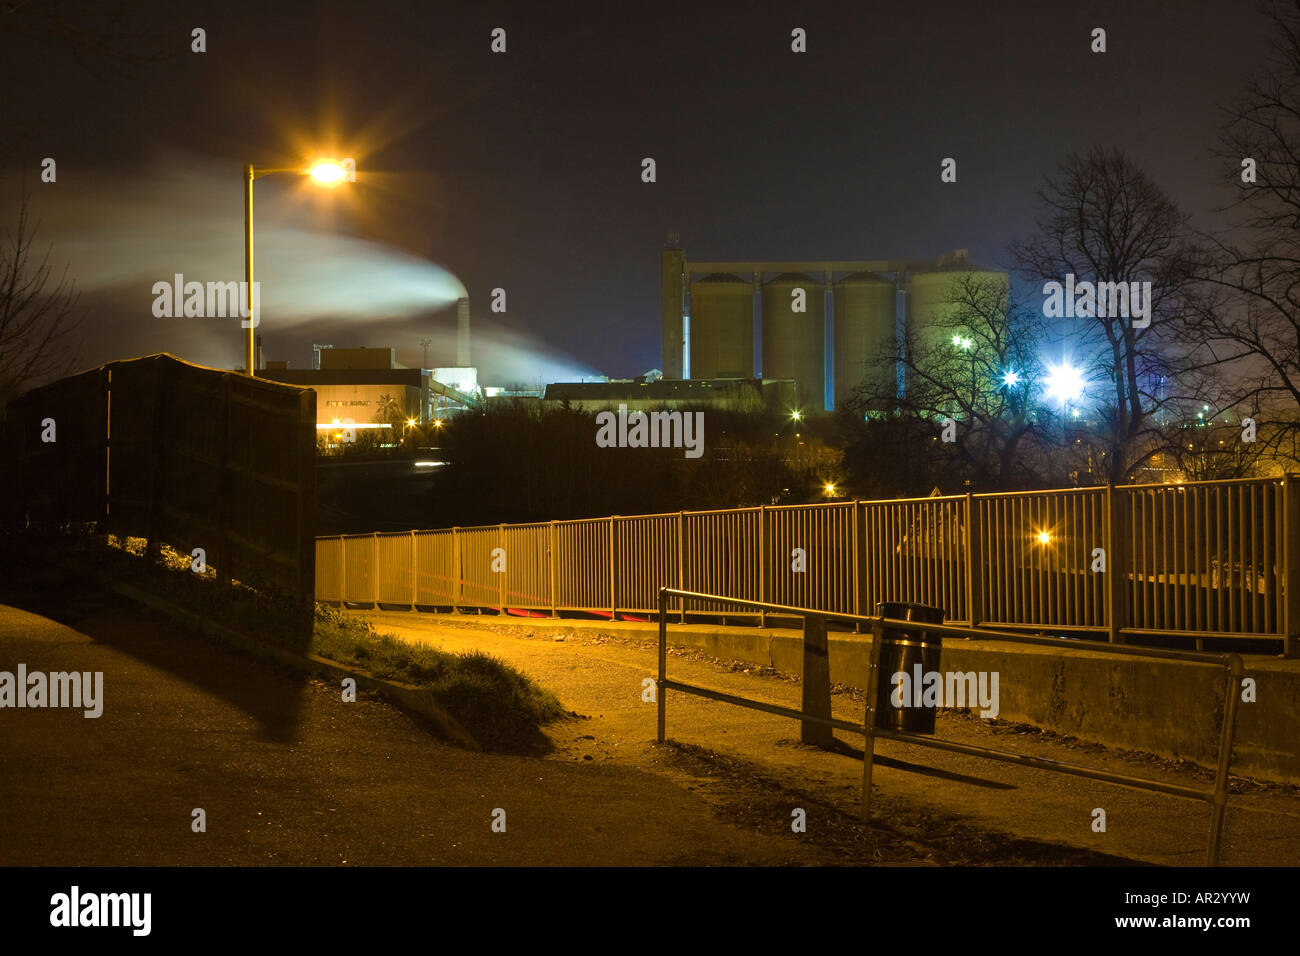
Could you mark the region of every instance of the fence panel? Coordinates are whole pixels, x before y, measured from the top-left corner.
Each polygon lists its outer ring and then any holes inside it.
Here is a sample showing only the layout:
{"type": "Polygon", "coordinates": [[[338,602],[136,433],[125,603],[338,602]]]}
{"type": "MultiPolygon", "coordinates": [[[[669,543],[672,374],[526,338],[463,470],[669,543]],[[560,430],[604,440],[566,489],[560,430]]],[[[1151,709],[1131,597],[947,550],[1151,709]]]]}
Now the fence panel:
{"type": "Polygon", "coordinates": [[[439,606],[455,606],[459,599],[459,572],[457,567],[455,534],[451,530],[441,531],[423,531],[415,533],[415,557],[417,586],[416,603],[420,605],[439,606]]]}
{"type": "Polygon", "coordinates": [[[1171,485],[1132,486],[1117,490],[1127,495],[1130,513],[1129,629],[1162,632],[1196,632],[1242,634],[1278,634],[1284,618],[1281,583],[1284,570],[1282,484],[1274,479],[1171,485]]]}
{"type": "Polygon", "coordinates": [[[376,604],[377,580],[376,539],[374,535],[344,535],[342,539],[344,554],[344,579],[343,598],[344,602],[371,605],[376,604]]]}
{"type": "MultiPolygon", "coordinates": [[[[689,512],[683,515],[683,589],[702,593],[725,594],[749,600],[760,600],[760,527],[761,509],[752,508],[727,511],[689,512]]],[[[703,607],[686,602],[686,610],[715,615],[725,613],[716,608],[703,607]]]]}
{"type": "Polygon", "coordinates": [[[526,609],[547,609],[551,608],[550,553],[550,523],[522,525],[506,525],[505,532],[506,571],[505,576],[505,603],[507,607],[526,609]]]}
{"type": "Polygon", "coordinates": [[[619,610],[654,614],[656,607],[659,587],[676,587],[679,578],[678,557],[679,549],[678,518],[676,514],[621,517],[615,519],[615,575],[619,610]]]}
{"type": "Polygon", "coordinates": [[[610,608],[610,522],[605,518],[555,522],[557,574],[556,606],[560,608],[604,610],[610,608]]]}
{"type": "Polygon", "coordinates": [[[764,557],[765,595],[759,598],[774,603],[854,613],[854,532],[855,506],[853,502],[766,508],[764,557]]]}
{"type": "Polygon", "coordinates": [[[508,556],[495,551],[503,546],[500,526],[481,527],[457,529],[459,542],[462,601],[469,606],[500,608],[501,604],[502,585],[501,572],[492,570],[494,566],[499,568],[508,556]]]}
{"type": "Polygon", "coordinates": [[[966,499],[963,495],[888,502],[861,502],[863,530],[862,559],[862,612],[873,612],[879,601],[917,602],[944,608],[949,621],[968,621],[966,545],[966,499]]]}
{"type": "Polygon", "coordinates": [[[337,536],[330,538],[318,538],[316,542],[316,571],[315,600],[325,602],[339,602],[343,600],[343,540],[337,536]]]}
{"type": "Polygon", "coordinates": [[[413,539],[409,532],[379,533],[376,537],[377,586],[376,601],[382,604],[394,604],[411,606],[415,604],[414,571],[413,560],[414,556],[413,539]]]}
{"type": "Polygon", "coordinates": [[[981,598],[984,621],[991,624],[1052,626],[1064,629],[1099,630],[1106,628],[1106,569],[1109,561],[1105,490],[1095,488],[1035,493],[983,495],[974,497],[981,598]]]}

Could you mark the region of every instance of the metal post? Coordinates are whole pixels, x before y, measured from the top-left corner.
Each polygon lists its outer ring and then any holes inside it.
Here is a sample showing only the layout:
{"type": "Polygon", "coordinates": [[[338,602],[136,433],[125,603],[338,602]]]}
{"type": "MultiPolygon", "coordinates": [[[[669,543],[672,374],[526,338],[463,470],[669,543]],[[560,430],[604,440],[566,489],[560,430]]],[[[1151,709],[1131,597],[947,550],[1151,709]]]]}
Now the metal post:
{"type": "Polygon", "coordinates": [[[610,516],[608,534],[609,540],[610,601],[611,621],[618,620],[616,588],[617,586],[616,559],[615,516],[610,516]]]}
{"type": "Polygon", "coordinates": [[[549,565],[551,617],[558,618],[557,579],[557,566],[556,547],[557,543],[556,530],[556,523],[553,519],[549,524],[549,565]]]}
{"type": "Polygon", "coordinates": [[[502,550],[505,560],[505,570],[500,574],[499,583],[499,612],[504,616],[506,612],[506,579],[512,558],[506,550],[505,524],[501,523],[498,527],[498,545],[502,550]]]}
{"type": "Polygon", "coordinates": [[[1283,563],[1285,578],[1283,587],[1284,619],[1282,635],[1283,657],[1291,658],[1300,653],[1300,484],[1295,480],[1297,476],[1288,474],[1283,477],[1283,563]]]}
{"type": "Polygon", "coordinates": [[[378,541],[379,533],[375,532],[372,536],[372,549],[370,567],[370,588],[371,606],[378,609],[379,571],[379,556],[378,541]]]}
{"type": "Polygon", "coordinates": [[[1222,829],[1227,800],[1227,783],[1232,755],[1237,710],[1243,667],[1241,657],[1232,653],[1228,658],[1223,721],[1221,732],[1211,819],[1209,844],[1207,852],[1207,866],[1219,865],[1222,829]]]}
{"type": "MultiPolygon", "coordinates": [[[[802,712],[810,716],[828,719],[832,718],[827,628],[825,618],[807,613],[803,620],[802,712]]],[[[826,724],[801,721],[801,742],[828,749],[834,742],[833,728],[826,724]]]]}
{"type": "MultiPolygon", "coordinates": [[[[768,582],[767,565],[768,555],[766,547],[767,541],[767,505],[759,508],[758,550],[759,601],[768,601],[768,582]]],[[[759,613],[759,627],[767,627],[766,609],[761,609],[759,613]]]]}
{"type": "Polygon", "coordinates": [[[416,611],[418,604],[418,550],[416,534],[415,530],[411,530],[411,610],[416,611]]]}
{"type": "MultiPolygon", "coordinates": [[[[684,512],[679,511],[677,517],[678,556],[677,567],[678,573],[677,590],[685,590],[684,575],[685,551],[684,524],[684,512]]],[[[686,621],[685,612],[685,599],[679,597],[679,623],[684,625],[686,621]]]]}
{"type": "Polygon", "coordinates": [[[972,627],[977,627],[981,624],[984,614],[982,605],[983,589],[982,563],[981,559],[982,537],[977,519],[976,500],[969,492],[966,496],[966,540],[965,557],[967,565],[967,609],[969,622],[972,627]]]}
{"type": "Polygon", "coordinates": [[[658,661],[658,675],[656,687],[657,715],[657,741],[662,744],[665,740],[666,720],[666,661],[667,613],[666,609],[667,597],[662,588],[658,595],[658,628],[659,632],[658,661]]]}
{"type": "Polygon", "coordinates": [[[246,268],[248,323],[245,346],[246,364],[246,371],[249,376],[255,375],[255,326],[258,320],[254,313],[255,298],[254,293],[254,240],[253,195],[254,165],[247,164],[244,171],[245,189],[245,210],[246,268]]]}
{"type": "Polygon", "coordinates": [[[864,752],[862,806],[862,819],[864,824],[869,822],[874,754],[875,726],[876,715],[875,704],[879,679],[879,669],[883,645],[883,626],[881,618],[877,618],[872,625],[872,641],[869,662],[864,723],[864,752]]]}
{"type": "Polygon", "coordinates": [[[1105,493],[1106,527],[1105,553],[1106,557],[1106,602],[1108,641],[1115,644],[1123,642],[1122,630],[1127,624],[1128,550],[1126,540],[1129,524],[1128,520],[1127,497],[1121,489],[1113,485],[1107,485],[1105,493]]]}
{"type": "Polygon", "coordinates": [[[458,527],[452,527],[453,549],[453,565],[452,569],[453,577],[452,598],[453,612],[458,611],[463,599],[463,575],[458,527]]]}

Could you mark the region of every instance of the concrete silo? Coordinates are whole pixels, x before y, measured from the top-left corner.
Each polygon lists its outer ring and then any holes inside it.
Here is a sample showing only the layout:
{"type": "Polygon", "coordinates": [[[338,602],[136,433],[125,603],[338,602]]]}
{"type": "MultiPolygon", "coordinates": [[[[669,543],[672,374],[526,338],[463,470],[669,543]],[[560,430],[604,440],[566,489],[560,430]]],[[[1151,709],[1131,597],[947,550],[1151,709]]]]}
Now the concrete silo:
{"type": "Polygon", "coordinates": [[[893,388],[896,372],[893,364],[879,365],[874,363],[883,350],[893,351],[896,340],[896,294],[894,281],[875,273],[857,272],[836,281],[833,288],[833,394],[835,406],[839,407],[864,380],[867,370],[866,363],[872,361],[872,372],[879,371],[879,384],[893,388]]]}
{"type": "Polygon", "coordinates": [[[907,321],[917,347],[922,348],[950,341],[953,335],[962,332],[957,326],[962,309],[950,301],[961,293],[961,283],[969,280],[982,285],[981,295],[1004,295],[1009,285],[1009,276],[1005,273],[971,267],[911,273],[907,280],[907,321]]]}
{"type": "Polygon", "coordinates": [[[690,374],[692,379],[713,378],[753,378],[753,291],[751,282],[729,274],[709,274],[691,284],[689,340],[690,374]]]}
{"type": "Polygon", "coordinates": [[[795,379],[797,400],[801,407],[819,410],[825,408],[825,310],[823,281],[800,273],[784,273],[764,283],[762,301],[762,370],[764,378],[795,379]]]}

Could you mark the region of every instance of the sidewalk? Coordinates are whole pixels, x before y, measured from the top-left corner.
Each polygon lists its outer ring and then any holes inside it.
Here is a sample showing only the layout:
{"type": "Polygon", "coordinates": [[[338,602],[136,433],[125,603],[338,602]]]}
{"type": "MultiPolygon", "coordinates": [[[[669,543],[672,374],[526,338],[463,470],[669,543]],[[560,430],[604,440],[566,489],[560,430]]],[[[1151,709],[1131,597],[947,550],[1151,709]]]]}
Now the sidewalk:
{"type": "MultiPolygon", "coordinates": [[[[1203,865],[1210,813],[1208,804],[883,740],[879,745],[875,776],[881,820],[917,820],[919,837],[955,818],[974,828],[1164,865],[1203,865]],[[1094,809],[1106,810],[1106,833],[1093,832],[1094,809]]],[[[693,774],[680,767],[666,767],[661,749],[655,747],[655,706],[642,701],[643,680],[657,673],[657,649],[632,627],[595,623],[579,625],[482,616],[429,615],[406,612],[353,611],[399,637],[451,650],[484,649],[515,665],[556,693],[566,706],[591,717],[583,726],[559,725],[551,730],[563,759],[659,770],[679,778],[693,774]]],[[[861,790],[861,736],[836,732],[852,753],[830,753],[800,745],[797,722],[685,694],[669,692],[667,708],[668,738],[712,750],[776,778],[781,785],[845,815],[857,815],[861,790]]],[[[1229,800],[1222,859],[1225,865],[1295,865],[1300,862],[1300,792],[1293,788],[1239,782],[1229,800]]],[[[939,736],[1058,760],[1097,766],[1208,789],[1211,781],[1205,773],[972,718],[940,716],[939,736]]],[[[668,676],[685,682],[798,708],[800,685],[782,677],[728,670],[689,651],[671,655],[668,676]]],[[[864,703],[845,694],[834,697],[835,717],[861,722],[864,703]]],[[[694,769],[697,786],[706,786],[707,773],[694,769]]]]}

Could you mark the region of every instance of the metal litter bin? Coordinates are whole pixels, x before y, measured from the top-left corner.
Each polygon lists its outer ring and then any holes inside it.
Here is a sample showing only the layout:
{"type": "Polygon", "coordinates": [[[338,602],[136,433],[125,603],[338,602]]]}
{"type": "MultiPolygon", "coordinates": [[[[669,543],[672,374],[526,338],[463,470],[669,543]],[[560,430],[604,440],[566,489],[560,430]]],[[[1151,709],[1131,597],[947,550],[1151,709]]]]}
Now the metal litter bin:
{"type": "MultiPolygon", "coordinates": [[[[875,728],[925,734],[935,733],[936,707],[915,706],[921,692],[916,665],[920,665],[919,675],[940,671],[941,637],[939,633],[908,630],[886,627],[883,631],[875,707],[875,728]],[[899,671],[906,674],[904,707],[896,707],[891,699],[896,688],[893,678],[899,671]]],[[[882,602],[877,604],[877,614],[889,619],[914,621],[931,624],[943,624],[946,612],[941,608],[916,603],[896,602],[882,602]]]]}

